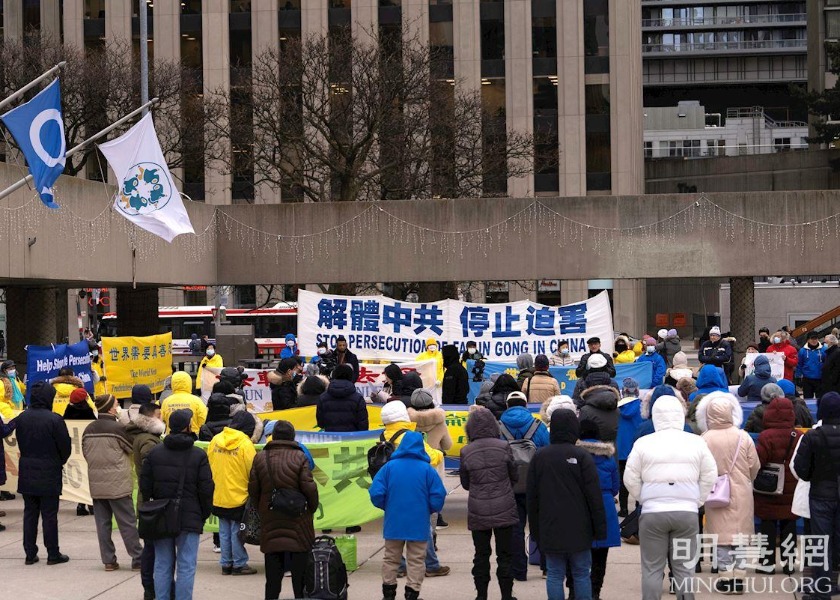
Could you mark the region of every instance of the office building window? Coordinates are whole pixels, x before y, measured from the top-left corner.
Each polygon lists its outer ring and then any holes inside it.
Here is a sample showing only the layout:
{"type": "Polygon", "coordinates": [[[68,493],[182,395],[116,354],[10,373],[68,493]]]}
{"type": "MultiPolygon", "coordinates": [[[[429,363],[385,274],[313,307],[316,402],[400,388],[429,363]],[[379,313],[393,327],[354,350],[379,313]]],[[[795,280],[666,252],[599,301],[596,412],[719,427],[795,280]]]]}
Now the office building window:
{"type": "Polygon", "coordinates": [[[251,0],[230,0],[230,13],[251,12],[251,0]]]}
{"type": "Polygon", "coordinates": [[[197,14],[201,14],[202,11],[201,0],[182,0],[180,4],[181,4],[181,11],[183,15],[197,14]]]}
{"type": "Polygon", "coordinates": [[[234,300],[236,308],[256,308],[256,286],[252,285],[243,285],[241,286],[234,286],[234,300]]]}
{"type": "Polygon", "coordinates": [[[432,76],[439,79],[448,78],[450,79],[454,77],[454,51],[453,20],[439,22],[429,22],[429,30],[430,46],[432,54],[432,76]]]}
{"type": "Polygon", "coordinates": [[[506,91],[504,79],[483,79],[481,88],[483,113],[482,126],[482,162],[483,196],[504,196],[507,192],[507,167],[505,159],[505,150],[507,142],[506,129],[506,91]]]}
{"type": "Polygon", "coordinates": [[[504,22],[497,19],[481,20],[481,44],[482,60],[504,60],[505,46],[505,37],[504,22]]]}
{"type": "Polygon", "coordinates": [[[824,11],[825,17],[825,22],[826,38],[835,40],[840,38],[840,11],[833,10],[829,11],[824,11]]]}
{"type": "Polygon", "coordinates": [[[40,0],[23,0],[23,24],[24,32],[40,29],[40,0]]]}
{"type": "Polygon", "coordinates": [[[559,144],[557,116],[558,112],[557,77],[534,77],[533,82],[534,106],[534,133],[535,137],[534,158],[535,192],[559,192],[559,144]]]}
{"type": "Polygon", "coordinates": [[[611,190],[611,140],[610,117],[610,88],[608,84],[585,85],[586,135],[586,167],[587,189],[595,191],[611,190]]]}
{"type": "Polygon", "coordinates": [[[533,19],[532,41],[533,51],[534,58],[555,58],[557,55],[557,37],[556,18],[552,16],[550,17],[541,17],[533,19]]]}
{"type": "Polygon", "coordinates": [[[653,142],[651,141],[645,141],[644,144],[644,157],[647,158],[652,158],[653,156],[653,142]]]}
{"type": "Polygon", "coordinates": [[[105,0],[85,0],[84,5],[84,19],[105,19],[105,0]]]}
{"type": "Polygon", "coordinates": [[[585,58],[584,63],[585,73],[589,74],[604,73],[609,73],[609,0],[584,0],[584,48],[585,58]]]}

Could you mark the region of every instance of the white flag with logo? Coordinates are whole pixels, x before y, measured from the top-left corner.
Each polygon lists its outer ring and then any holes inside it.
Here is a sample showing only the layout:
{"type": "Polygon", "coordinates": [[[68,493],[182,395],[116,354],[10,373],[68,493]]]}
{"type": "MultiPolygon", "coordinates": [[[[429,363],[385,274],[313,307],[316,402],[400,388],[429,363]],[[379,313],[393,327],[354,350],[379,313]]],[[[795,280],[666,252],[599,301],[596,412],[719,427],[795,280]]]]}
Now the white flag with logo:
{"type": "Polygon", "coordinates": [[[117,177],[118,188],[113,207],[126,218],[140,227],[170,242],[178,235],[194,231],[180,195],[175,186],[161,149],[154,127],[151,113],[148,113],[134,126],[122,136],[98,146],[117,177]]]}

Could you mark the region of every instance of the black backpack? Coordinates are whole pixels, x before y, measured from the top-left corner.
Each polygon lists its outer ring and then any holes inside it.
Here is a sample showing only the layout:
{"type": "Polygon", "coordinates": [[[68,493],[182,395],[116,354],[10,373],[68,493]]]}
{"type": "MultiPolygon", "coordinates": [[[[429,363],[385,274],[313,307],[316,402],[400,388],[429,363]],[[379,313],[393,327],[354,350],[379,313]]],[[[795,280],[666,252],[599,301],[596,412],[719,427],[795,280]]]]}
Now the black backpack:
{"type": "Polygon", "coordinates": [[[398,438],[409,430],[403,429],[394,434],[389,441],[385,439],[384,432],[380,436],[380,441],[368,451],[367,457],[368,465],[368,472],[373,479],[390,459],[396,448],[395,442],[398,438]]]}
{"type": "Polygon", "coordinates": [[[346,568],[343,560],[333,538],[329,536],[319,536],[315,540],[307,558],[307,562],[304,572],[304,598],[327,600],[347,600],[348,579],[346,568]]]}

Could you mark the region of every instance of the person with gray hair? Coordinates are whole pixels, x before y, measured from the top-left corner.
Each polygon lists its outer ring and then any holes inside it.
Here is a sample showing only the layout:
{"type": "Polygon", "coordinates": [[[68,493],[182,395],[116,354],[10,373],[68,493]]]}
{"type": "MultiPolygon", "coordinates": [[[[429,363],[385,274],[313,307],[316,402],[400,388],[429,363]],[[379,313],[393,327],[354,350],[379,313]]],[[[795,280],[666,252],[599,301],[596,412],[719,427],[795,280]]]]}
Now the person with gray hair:
{"type": "Polygon", "coordinates": [[[783,389],[775,383],[767,383],[762,387],[760,392],[761,402],[753,411],[749,416],[744,427],[745,432],[760,434],[764,429],[763,419],[765,410],[772,400],[776,398],[784,398],[785,394],[783,389]]]}
{"type": "Polygon", "coordinates": [[[824,337],[824,342],[826,346],[825,362],[822,373],[820,391],[820,397],[828,392],[833,391],[840,393],[840,346],[838,346],[838,338],[836,334],[832,333],[824,337]]]}

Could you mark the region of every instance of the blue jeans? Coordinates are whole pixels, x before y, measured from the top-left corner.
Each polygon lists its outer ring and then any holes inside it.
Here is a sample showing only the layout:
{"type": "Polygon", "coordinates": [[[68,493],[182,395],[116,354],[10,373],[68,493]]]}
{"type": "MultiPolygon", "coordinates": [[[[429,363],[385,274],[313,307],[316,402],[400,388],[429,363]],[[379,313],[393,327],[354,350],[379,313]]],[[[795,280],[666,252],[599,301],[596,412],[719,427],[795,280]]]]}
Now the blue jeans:
{"type": "MultiPolygon", "coordinates": [[[[434,546],[434,527],[430,525],[429,536],[427,542],[425,561],[425,567],[427,571],[436,571],[441,567],[434,546]]],[[[404,555],[401,560],[400,567],[400,571],[406,571],[406,561],[404,555]]]]}
{"type": "Polygon", "coordinates": [[[570,567],[574,584],[575,600],[591,600],[592,592],[590,576],[591,558],[591,551],[588,549],[582,552],[572,553],[552,553],[546,554],[547,574],[547,581],[546,585],[548,600],[565,600],[564,585],[567,563],[570,567]]]}
{"type": "Polygon", "coordinates": [[[194,582],[197,563],[198,548],[200,539],[200,533],[183,532],[175,538],[170,538],[154,541],[155,553],[154,579],[156,600],[192,600],[194,582]],[[175,597],[172,599],[172,590],[173,576],[175,581],[175,597]]]}
{"type": "Polygon", "coordinates": [[[825,559],[826,565],[820,560],[815,561],[815,578],[813,589],[809,590],[815,598],[828,599],[834,591],[834,585],[831,579],[831,569],[836,559],[836,552],[832,545],[840,536],[840,502],[836,499],[826,499],[812,496],[808,499],[811,513],[810,523],[812,536],[829,536],[829,542],[827,550],[828,555],[825,559]]]}
{"type": "Polygon", "coordinates": [[[219,518],[219,530],[221,554],[220,563],[222,567],[227,567],[240,568],[247,565],[249,557],[244,545],[239,540],[238,533],[240,526],[239,522],[234,520],[223,518],[219,518]]]}

